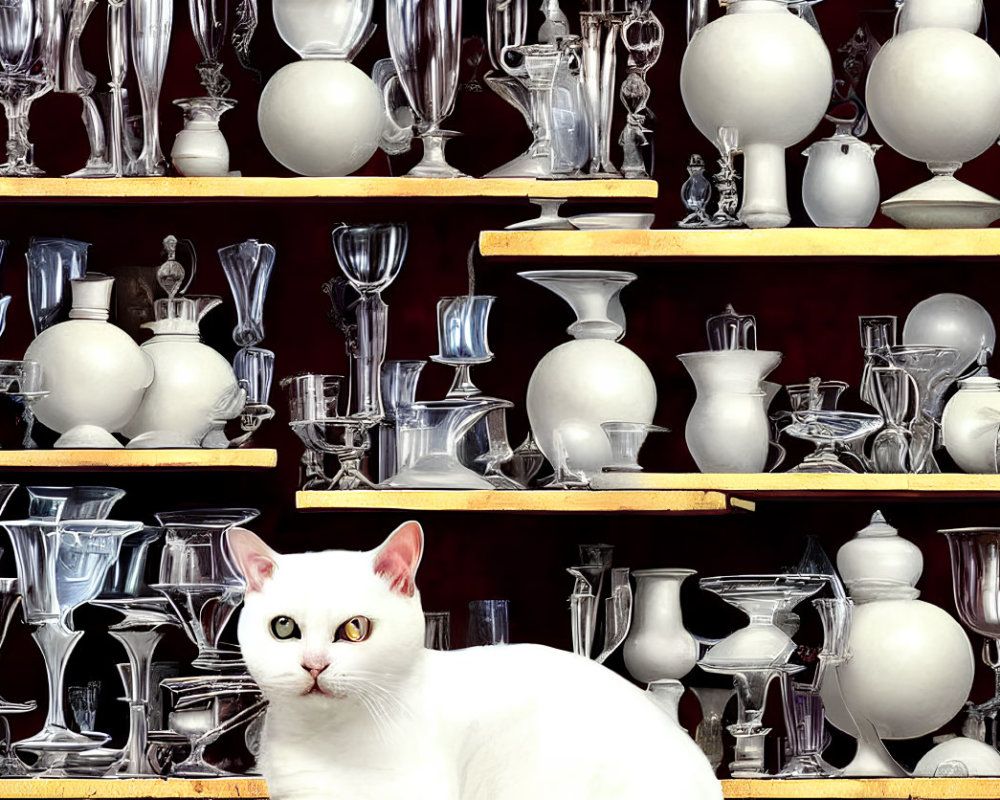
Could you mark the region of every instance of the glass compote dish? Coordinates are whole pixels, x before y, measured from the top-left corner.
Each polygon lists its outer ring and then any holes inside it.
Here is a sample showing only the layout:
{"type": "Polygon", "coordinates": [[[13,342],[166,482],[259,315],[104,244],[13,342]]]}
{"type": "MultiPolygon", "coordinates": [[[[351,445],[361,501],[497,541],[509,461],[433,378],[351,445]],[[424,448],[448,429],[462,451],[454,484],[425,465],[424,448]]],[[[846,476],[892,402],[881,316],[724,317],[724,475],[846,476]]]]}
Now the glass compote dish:
{"type": "Polygon", "coordinates": [[[179,623],[166,597],[153,591],[146,581],[149,547],[163,536],[163,529],[148,526],[125,539],[118,559],[108,573],[102,592],[91,604],[121,612],[123,619],[108,628],[109,634],[123,645],[128,659],[127,669],[122,670],[129,708],[129,735],[124,749],[125,757],[116,772],[120,775],[155,775],[147,757],[147,722],[151,693],[151,664],[153,654],[168,627],[177,627],[179,623]]]}
{"type": "Polygon", "coordinates": [[[57,24],[55,4],[40,0],[12,0],[0,7],[0,99],[7,117],[8,133],[6,145],[7,161],[0,165],[0,176],[17,177],[30,177],[44,174],[34,163],[33,146],[28,139],[29,111],[32,102],[53,88],[59,55],[52,32],[57,24]]]}
{"type": "Polygon", "coordinates": [[[462,0],[387,0],[386,23],[390,53],[407,100],[417,119],[417,131],[424,144],[423,159],[406,175],[416,177],[449,178],[462,177],[463,173],[448,164],[444,156],[445,142],[459,134],[453,131],[442,130],[440,126],[453,110],[458,86],[461,47],[462,0]]]}
{"type": "Polygon", "coordinates": [[[783,672],[794,673],[803,670],[802,666],[788,663],[796,645],[777,622],[797,605],[822,589],[829,581],[825,575],[762,575],[728,576],[700,579],[699,585],[746,613],[750,621],[749,625],[729,635],[712,646],[698,663],[707,672],[732,675],[738,698],[739,714],[737,722],[727,729],[737,738],[735,761],[730,764],[732,777],[758,777],[764,774],[763,738],[770,730],[762,726],[767,689],[772,680],[783,672]]]}
{"type": "Polygon", "coordinates": [[[245,524],[258,516],[259,510],[246,508],[224,508],[160,512],[154,515],[157,522],[165,531],[158,583],[149,586],[167,598],[190,640],[198,646],[198,655],[191,664],[197,668],[216,672],[246,669],[238,649],[221,645],[219,639],[228,621],[243,599],[245,584],[229,561],[224,540],[228,528],[245,524]]]}
{"type": "Polygon", "coordinates": [[[976,718],[989,718],[993,725],[993,742],[997,739],[997,716],[1000,711],[1000,528],[963,528],[942,530],[948,541],[951,560],[952,584],[956,608],[961,619],[972,630],[984,637],[981,660],[995,672],[995,696],[978,705],[969,704],[969,712],[976,718]]]}
{"type": "Polygon", "coordinates": [[[266,711],[267,701],[261,698],[260,689],[249,675],[225,675],[171,678],[162,681],[160,685],[169,691],[174,700],[174,706],[168,717],[169,731],[186,737],[191,747],[190,755],[183,761],[171,765],[170,775],[182,777],[216,777],[227,773],[204,759],[206,748],[227,732],[252,721],[266,711]]]}
{"type": "MultiPolygon", "coordinates": [[[[807,456],[802,462],[790,471],[796,473],[854,473],[858,471],[845,464],[838,455],[844,451],[849,451],[856,456],[869,436],[883,426],[883,419],[880,415],[840,410],[819,410],[792,411],[792,423],[783,430],[787,435],[814,443],[816,447],[815,451],[807,456]]],[[[855,458],[862,471],[868,471],[864,463],[855,458]]]]}
{"type": "Polygon", "coordinates": [[[0,523],[12,540],[20,584],[23,588],[24,615],[45,660],[49,694],[48,712],[43,729],[37,734],[14,744],[16,752],[36,754],[32,770],[60,774],[69,755],[99,748],[110,738],[107,734],[92,732],[74,733],[67,728],[64,704],[64,675],[69,656],[83,634],[72,627],[71,612],[78,606],[90,601],[99,593],[108,569],[117,557],[122,540],[142,527],[142,523],[105,520],[59,520],[58,515],[74,508],[70,505],[71,490],[64,499],[48,502],[48,509],[57,511],[54,516],[41,516],[41,506],[36,506],[39,516],[0,523]]]}

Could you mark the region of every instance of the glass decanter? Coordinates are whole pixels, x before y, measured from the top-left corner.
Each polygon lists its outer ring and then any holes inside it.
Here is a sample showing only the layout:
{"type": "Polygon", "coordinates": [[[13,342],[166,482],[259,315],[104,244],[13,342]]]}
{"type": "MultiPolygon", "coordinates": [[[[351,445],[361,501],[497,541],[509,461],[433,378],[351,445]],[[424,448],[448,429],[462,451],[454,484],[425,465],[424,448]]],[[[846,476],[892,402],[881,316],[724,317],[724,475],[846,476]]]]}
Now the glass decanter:
{"type": "Polygon", "coordinates": [[[693,153],[688,160],[687,169],[688,176],[681,188],[681,200],[690,213],[683,219],[677,223],[680,228],[707,228],[713,226],[707,212],[707,208],[712,196],[712,186],[705,174],[705,166],[703,158],[699,155],[693,153]]]}
{"type": "Polygon", "coordinates": [[[457,452],[460,441],[477,422],[492,411],[513,407],[511,402],[494,398],[474,397],[461,399],[416,402],[400,412],[396,422],[401,469],[380,487],[385,488],[464,489],[494,489],[492,482],[462,464],[457,452]]]}
{"type": "Polygon", "coordinates": [[[462,0],[388,0],[386,10],[387,35],[391,57],[409,105],[417,119],[416,128],[424,146],[423,159],[406,174],[415,177],[449,178],[462,177],[463,173],[447,163],[444,156],[445,142],[459,133],[441,129],[441,124],[452,113],[457,93],[461,50],[462,0]]]}
{"type": "Polygon", "coordinates": [[[238,649],[220,645],[219,639],[230,617],[242,601],[244,593],[244,583],[229,561],[224,541],[226,530],[247,523],[260,515],[256,509],[242,508],[220,509],[201,509],[155,513],[156,522],[165,530],[158,582],[149,587],[167,598],[190,640],[198,646],[198,655],[192,663],[194,667],[211,671],[244,670],[238,649]]]}

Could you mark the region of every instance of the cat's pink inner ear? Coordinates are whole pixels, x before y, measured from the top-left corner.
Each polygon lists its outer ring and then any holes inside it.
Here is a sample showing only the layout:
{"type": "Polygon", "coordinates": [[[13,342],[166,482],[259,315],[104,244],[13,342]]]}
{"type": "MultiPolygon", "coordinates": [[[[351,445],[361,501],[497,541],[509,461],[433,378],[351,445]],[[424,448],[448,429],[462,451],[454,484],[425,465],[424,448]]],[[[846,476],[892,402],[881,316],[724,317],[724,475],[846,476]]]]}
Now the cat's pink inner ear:
{"type": "Polygon", "coordinates": [[[389,580],[392,590],[409,597],[413,596],[415,589],[415,575],[422,555],[423,545],[423,533],[420,524],[412,520],[398,527],[380,547],[374,557],[374,573],[389,580]]]}
{"type": "Polygon", "coordinates": [[[253,532],[242,528],[233,528],[226,532],[229,548],[237,567],[247,582],[247,592],[260,591],[267,580],[271,578],[277,566],[277,554],[253,532]]]}

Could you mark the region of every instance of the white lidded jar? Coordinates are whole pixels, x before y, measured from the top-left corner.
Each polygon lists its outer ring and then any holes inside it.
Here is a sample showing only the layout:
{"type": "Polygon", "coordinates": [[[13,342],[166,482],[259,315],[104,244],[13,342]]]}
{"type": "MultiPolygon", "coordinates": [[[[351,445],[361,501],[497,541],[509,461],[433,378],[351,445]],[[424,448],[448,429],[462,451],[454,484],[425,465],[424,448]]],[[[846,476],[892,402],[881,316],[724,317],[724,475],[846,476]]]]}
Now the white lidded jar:
{"type": "Polygon", "coordinates": [[[803,153],[809,159],[803,176],[802,191],[803,203],[812,222],[819,227],[849,228],[866,227],[870,225],[878,209],[880,193],[878,176],[874,161],[875,154],[882,145],[871,145],[848,133],[838,133],[833,136],[814,142],[803,153]]]}
{"type": "Polygon", "coordinates": [[[34,339],[25,352],[24,358],[41,364],[43,390],[49,393],[33,403],[33,412],[38,420],[61,435],[54,445],[59,448],[117,448],[122,446],[112,434],[123,430],[140,405],[145,391],[153,379],[153,363],[129,335],[108,321],[113,278],[104,274],[89,272],[83,278],[71,280],[72,306],[68,320],[45,329],[34,339]]]}

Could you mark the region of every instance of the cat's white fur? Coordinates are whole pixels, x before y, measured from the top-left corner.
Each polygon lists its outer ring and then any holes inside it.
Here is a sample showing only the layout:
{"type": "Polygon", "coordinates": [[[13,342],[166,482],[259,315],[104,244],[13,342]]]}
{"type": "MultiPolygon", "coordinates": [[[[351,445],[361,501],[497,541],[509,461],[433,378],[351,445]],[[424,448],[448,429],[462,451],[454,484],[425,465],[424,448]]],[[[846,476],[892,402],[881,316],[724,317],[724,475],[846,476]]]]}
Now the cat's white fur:
{"type": "Polygon", "coordinates": [[[251,532],[235,529],[229,535],[230,550],[249,584],[237,631],[247,666],[269,701],[258,763],[274,800],[644,800],[651,798],[721,800],[721,788],[703,754],[687,734],[630,683],[597,663],[547,646],[520,644],[440,652],[424,649],[424,616],[413,580],[422,548],[422,534],[417,523],[406,523],[375,550],[367,552],[329,551],[279,556],[251,532]],[[371,635],[363,642],[334,641],[337,627],[358,614],[372,619],[371,635]],[[279,640],[271,632],[271,619],[283,615],[296,620],[302,637],[279,640]]]}

